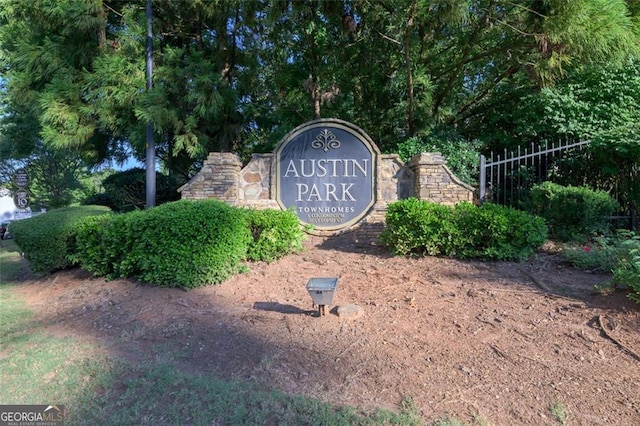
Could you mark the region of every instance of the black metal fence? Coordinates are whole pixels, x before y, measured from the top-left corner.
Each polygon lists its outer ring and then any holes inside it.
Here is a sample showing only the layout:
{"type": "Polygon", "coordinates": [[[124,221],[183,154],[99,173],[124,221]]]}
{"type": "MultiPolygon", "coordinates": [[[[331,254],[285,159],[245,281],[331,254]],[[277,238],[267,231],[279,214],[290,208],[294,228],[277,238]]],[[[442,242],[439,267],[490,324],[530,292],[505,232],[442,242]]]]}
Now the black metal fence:
{"type": "MultiPolygon", "coordinates": [[[[565,140],[551,143],[547,142],[538,145],[532,144],[527,147],[519,147],[515,150],[497,154],[492,152],[488,157],[481,154],[480,161],[480,185],[479,192],[480,202],[489,202],[516,207],[522,207],[532,186],[547,180],[556,181],[562,177],[583,175],[583,184],[587,183],[589,155],[584,149],[590,141],[577,141],[565,140]],[[586,168],[578,172],[572,169],[578,164],[586,168]]],[[[636,211],[632,205],[625,205],[621,211],[611,218],[616,228],[625,228],[636,229],[636,211]]],[[[611,194],[615,198],[619,198],[614,187],[611,194]]],[[[573,184],[581,184],[574,180],[573,184]]]]}

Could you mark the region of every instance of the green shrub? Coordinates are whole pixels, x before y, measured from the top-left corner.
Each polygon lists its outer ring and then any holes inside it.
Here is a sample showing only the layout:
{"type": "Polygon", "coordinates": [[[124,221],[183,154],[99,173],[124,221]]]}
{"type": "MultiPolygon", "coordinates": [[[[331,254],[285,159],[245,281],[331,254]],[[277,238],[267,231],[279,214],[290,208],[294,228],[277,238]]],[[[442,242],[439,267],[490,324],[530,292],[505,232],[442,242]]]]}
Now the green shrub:
{"type": "Polygon", "coordinates": [[[137,236],[131,254],[133,262],[139,264],[140,272],[138,276],[141,280],[161,286],[171,287],[192,288],[222,282],[242,270],[242,262],[245,258],[251,237],[242,211],[219,201],[184,201],[163,204],[147,212],[143,228],[137,236]]]}
{"type": "Polygon", "coordinates": [[[640,303],[640,235],[626,230],[619,230],[614,235],[597,237],[591,242],[580,247],[571,247],[565,248],[563,255],[575,266],[582,269],[606,271],[610,271],[614,274],[612,280],[604,286],[596,286],[600,289],[610,287],[621,287],[629,290],[628,298],[640,303]]]}
{"type": "Polygon", "coordinates": [[[585,187],[564,186],[548,182],[533,186],[530,193],[530,198],[526,204],[527,210],[546,219],[551,234],[562,241],[583,241],[593,234],[605,233],[609,231],[609,219],[618,207],[618,203],[605,191],[595,191],[585,187]]]}
{"type": "Polygon", "coordinates": [[[415,136],[408,139],[400,143],[397,147],[397,153],[405,163],[410,161],[413,156],[423,153],[432,152],[440,152],[447,162],[447,165],[456,177],[460,179],[464,182],[471,185],[476,185],[478,181],[478,160],[482,144],[476,140],[469,141],[457,133],[455,129],[443,127],[439,127],[430,130],[428,133],[419,137],[415,136]]]}
{"type": "Polygon", "coordinates": [[[460,203],[453,208],[413,198],[393,203],[389,206],[386,218],[386,228],[381,237],[382,242],[396,254],[407,255],[412,253],[434,255],[442,255],[460,258],[505,259],[522,259],[532,254],[546,241],[547,233],[544,220],[521,211],[506,207],[486,203],[481,208],[468,203],[460,203]]]}
{"type": "Polygon", "coordinates": [[[386,216],[386,227],[381,236],[382,242],[389,247],[395,254],[407,255],[412,253],[434,255],[444,254],[443,249],[446,245],[445,240],[451,240],[454,232],[449,221],[450,213],[450,208],[442,205],[420,201],[414,197],[389,204],[386,216]]]}
{"type": "Polygon", "coordinates": [[[480,208],[468,203],[460,203],[454,207],[454,219],[461,244],[459,257],[466,258],[479,258],[503,260],[510,259],[521,260],[531,255],[546,242],[548,235],[544,219],[512,208],[490,203],[484,203],[480,208]]]}
{"type": "Polygon", "coordinates": [[[145,211],[136,211],[125,214],[112,214],[95,217],[88,217],[79,222],[75,230],[75,249],[72,259],[84,269],[92,273],[96,276],[105,276],[109,278],[128,277],[136,276],[140,271],[138,267],[139,261],[133,258],[133,249],[137,241],[136,235],[143,229],[146,215],[145,211]]]}
{"type": "Polygon", "coordinates": [[[616,285],[621,285],[630,290],[629,297],[640,304],[640,235],[626,232],[623,239],[620,244],[620,253],[617,264],[613,271],[613,283],[616,285]]]}
{"type": "Polygon", "coordinates": [[[134,277],[151,284],[160,286],[190,288],[221,282],[244,269],[242,262],[246,257],[252,260],[272,261],[287,254],[300,250],[304,236],[297,218],[292,212],[275,210],[252,210],[236,208],[219,201],[184,201],[163,204],[150,210],[108,215],[98,218],[87,218],[77,225],[75,260],[85,269],[96,275],[112,278],[134,277]]]}
{"type": "Polygon", "coordinates": [[[149,284],[165,287],[192,288],[222,282],[243,269],[242,262],[245,258],[251,238],[244,211],[219,201],[189,201],[185,200],[164,204],[149,210],[112,215],[107,219],[83,221],[79,226],[77,237],[78,259],[82,267],[98,275],[106,275],[110,277],[135,277],[149,284]]]}
{"type": "Polygon", "coordinates": [[[116,259],[110,258],[106,249],[105,238],[105,230],[113,219],[114,215],[109,214],[98,216],[94,216],[86,217],[80,220],[75,229],[75,243],[72,252],[68,255],[72,263],[81,265],[84,269],[92,273],[96,276],[107,276],[113,272],[113,264],[116,259]]]}
{"type": "Polygon", "coordinates": [[[75,228],[84,217],[106,214],[110,210],[103,206],[78,206],[52,210],[46,213],[27,219],[16,221],[11,224],[11,231],[16,243],[24,254],[25,258],[29,261],[30,268],[35,272],[47,273],[73,265],[76,248],[75,235],[75,228]]]}
{"type": "Polygon", "coordinates": [[[269,209],[265,210],[255,210],[246,210],[247,218],[247,224],[253,237],[253,242],[249,245],[248,252],[248,256],[249,260],[271,262],[288,254],[297,252],[302,250],[302,242],[305,236],[301,228],[297,217],[293,212],[269,209]]]}
{"type": "Polygon", "coordinates": [[[574,266],[580,269],[591,271],[610,272],[616,267],[618,260],[620,249],[619,245],[621,241],[615,236],[600,236],[596,237],[590,242],[576,245],[574,244],[568,245],[563,248],[563,256],[574,266]]]}

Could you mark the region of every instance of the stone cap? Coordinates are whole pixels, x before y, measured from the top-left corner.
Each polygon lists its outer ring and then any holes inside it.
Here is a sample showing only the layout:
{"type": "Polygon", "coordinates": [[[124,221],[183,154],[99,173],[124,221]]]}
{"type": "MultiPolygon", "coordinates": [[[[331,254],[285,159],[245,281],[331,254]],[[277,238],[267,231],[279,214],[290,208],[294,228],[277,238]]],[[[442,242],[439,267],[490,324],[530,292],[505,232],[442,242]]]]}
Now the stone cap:
{"type": "Polygon", "coordinates": [[[409,165],[411,167],[423,166],[432,165],[446,165],[447,161],[445,160],[440,152],[433,152],[429,153],[422,153],[415,156],[410,160],[409,165]]]}

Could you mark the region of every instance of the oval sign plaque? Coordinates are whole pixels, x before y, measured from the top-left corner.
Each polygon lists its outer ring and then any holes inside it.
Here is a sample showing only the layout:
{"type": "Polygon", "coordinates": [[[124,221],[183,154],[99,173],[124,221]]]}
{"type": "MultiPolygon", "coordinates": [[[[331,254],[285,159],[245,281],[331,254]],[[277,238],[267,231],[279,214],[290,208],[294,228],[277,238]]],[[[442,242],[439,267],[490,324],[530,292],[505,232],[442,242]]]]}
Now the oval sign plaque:
{"type": "Polygon", "coordinates": [[[28,208],[30,203],[29,195],[27,191],[23,189],[19,189],[14,195],[14,205],[19,209],[23,210],[28,208]]]}
{"type": "Polygon", "coordinates": [[[13,177],[13,181],[16,187],[22,189],[26,188],[29,184],[29,178],[27,173],[25,169],[18,169],[14,172],[13,177]]]}
{"type": "Polygon", "coordinates": [[[277,201],[283,209],[293,209],[302,223],[312,225],[318,230],[334,231],[348,227],[356,223],[366,215],[375,202],[376,163],[379,152],[372,140],[358,127],[345,121],[334,119],[322,119],[303,124],[286,135],[276,148],[276,181],[277,201]]]}

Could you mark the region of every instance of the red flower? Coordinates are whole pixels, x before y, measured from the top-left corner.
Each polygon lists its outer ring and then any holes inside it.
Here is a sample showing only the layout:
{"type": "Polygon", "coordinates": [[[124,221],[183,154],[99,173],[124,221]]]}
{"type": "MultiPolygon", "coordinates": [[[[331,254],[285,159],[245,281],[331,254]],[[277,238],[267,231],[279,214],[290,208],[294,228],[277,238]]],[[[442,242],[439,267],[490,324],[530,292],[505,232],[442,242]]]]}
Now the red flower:
{"type": "Polygon", "coordinates": [[[583,246],[583,251],[588,253],[591,252],[591,248],[588,246],[583,246]]]}

